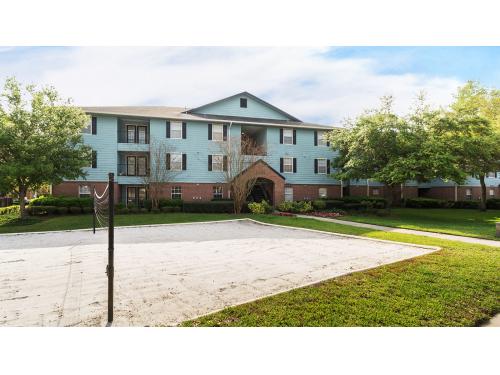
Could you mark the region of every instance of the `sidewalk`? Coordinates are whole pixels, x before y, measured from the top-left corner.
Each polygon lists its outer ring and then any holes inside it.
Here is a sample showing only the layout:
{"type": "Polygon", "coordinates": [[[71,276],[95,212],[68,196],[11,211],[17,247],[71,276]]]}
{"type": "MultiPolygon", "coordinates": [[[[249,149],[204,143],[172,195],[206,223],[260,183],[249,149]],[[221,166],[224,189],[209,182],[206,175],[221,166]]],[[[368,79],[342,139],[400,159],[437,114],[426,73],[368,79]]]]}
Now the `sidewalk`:
{"type": "Polygon", "coordinates": [[[500,247],[500,241],[477,238],[462,236],[431,232],[407,229],[390,227],[371,224],[369,224],[329,218],[324,218],[305,215],[297,215],[297,217],[313,219],[321,221],[331,222],[337,224],[371,229],[376,230],[399,233],[417,235],[430,237],[454,241],[457,241],[490,246],[496,247],[500,247]]]}

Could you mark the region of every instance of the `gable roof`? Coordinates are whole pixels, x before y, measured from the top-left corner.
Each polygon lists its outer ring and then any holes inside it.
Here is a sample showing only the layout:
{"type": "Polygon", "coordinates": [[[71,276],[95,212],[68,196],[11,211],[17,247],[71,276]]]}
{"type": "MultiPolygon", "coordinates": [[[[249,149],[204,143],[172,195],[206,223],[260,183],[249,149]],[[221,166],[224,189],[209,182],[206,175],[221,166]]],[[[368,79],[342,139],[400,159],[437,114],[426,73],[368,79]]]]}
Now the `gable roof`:
{"type": "Polygon", "coordinates": [[[262,159],[258,159],[258,160],[254,162],[242,171],[239,174],[235,176],[235,178],[243,174],[251,168],[255,167],[258,164],[263,164],[264,166],[265,167],[269,169],[275,174],[279,177],[284,180],[287,179],[283,175],[272,167],[265,161],[262,159]]]}
{"type": "Polygon", "coordinates": [[[280,109],[258,97],[246,91],[244,91],[233,95],[220,99],[216,101],[208,103],[204,105],[185,111],[185,113],[192,113],[196,114],[196,112],[213,105],[241,96],[246,96],[266,106],[279,113],[287,118],[292,121],[298,122],[302,122],[301,120],[280,109]]]}

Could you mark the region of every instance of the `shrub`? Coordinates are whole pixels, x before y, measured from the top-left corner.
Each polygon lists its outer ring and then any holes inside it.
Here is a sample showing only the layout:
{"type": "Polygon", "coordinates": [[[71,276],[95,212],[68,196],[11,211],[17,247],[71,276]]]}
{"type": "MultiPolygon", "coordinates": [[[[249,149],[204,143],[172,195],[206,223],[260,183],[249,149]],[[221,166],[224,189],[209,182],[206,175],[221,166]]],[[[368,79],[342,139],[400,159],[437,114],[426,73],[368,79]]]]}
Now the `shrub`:
{"type": "Polygon", "coordinates": [[[145,199],[143,203],[145,209],[146,208],[148,211],[151,210],[152,206],[152,200],[150,199],[145,199]]]}
{"type": "Polygon", "coordinates": [[[344,207],[345,203],[344,201],[340,200],[326,200],[324,201],[326,206],[324,207],[327,209],[335,209],[344,207]]]}
{"type": "Polygon", "coordinates": [[[92,198],[61,197],[46,196],[42,196],[31,200],[29,204],[31,206],[46,206],[69,207],[92,207],[93,203],[92,198]]]}
{"type": "Polygon", "coordinates": [[[317,210],[324,210],[326,207],[326,202],[327,201],[319,199],[321,200],[314,200],[313,203],[313,207],[317,210]]]}
{"type": "Polygon", "coordinates": [[[33,216],[40,216],[47,215],[49,211],[53,206],[35,206],[31,207],[28,207],[27,210],[28,214],[32,215],[33,216]],[[48,210],[47,207],[50,207],[48,210]]]}
{"type": "Polygon", "coordinates": [[[448,202],[444,200],[427,198],[408,198],[406,199],[405,200],[405,207],[410,208],[444,208],[448,206],[448,202]]]}
{"type": "Polygon", "coordinates": [[[19,213],[20,212],[20,208],[19,205],[10,205],[12,206],[2,207],[0,209],[0,215],[8,214],[19,213]]]}
{"type": "Polygon", "coordinates": [[[140,212],[138,207],[132,206],[128,208],[129,212],[132,213],[138,213],[140,212]]]}
{"type": "Polygon", "coordinates": [[[295,202],[283,202],[279,205],[278,206],[278,210],[284,212],[300,213],[304,213],[309,212],[313,210],[313,206],[311,202],[309,201],[297,201],[295,202]]]}
{"type": "Polygon", "coordinates": [[[126,207],[125,204],[120,202],[120,203],[115,204],[115,208],[118,209],[122,209],[126,207]]]}
{"type": "Polygon", "coordinates": [[[361,204],[361,207],[366,206],[368,206],[368,204],[363,202],[371,202],[373,208],[386,208],[387,204],[387,200],[383,198],[374,197],[362,196],[347,196],[340,199],[346,204],[354,203],[358,203],[361,204]]]}
{"type": "Polygon", "coordinates": [[[159,206],[160,208],[167,207],[182,207],[183,205],[183,201],[180,199],[160,199],[159,202],[159,206]]]}
{"type": "Polygon", "coordinates": [[[207,202],[185,202],[183,205],[183,211],[190,213],[234,213],[234,206],[232,201],[209,201],[207,202]]]}
{"type": "Polygon", "coordinates": [[[255,202],[249,203],[248,206],[249,210],[254,214],[263,214],[272,213],[273,211],[273,207],[265,200],[264,200],[260,202],[261,203],[255,202]]]}
{"type": "Polygon", "coordinates": [[[479,207],[479,201],[475,201],[472,200],[468,201],[450,201],[449,203],[449,207],[453,208],[462,209],[478,209],[479,207]]]}
{"type": "Polygon", "coordinates": [[[125,207],[121,208],[118,208],[116,211],[117,214],[127,214],[129,213],[129,209],[125,207]]]}
{"type": "Polygon", "coordinates": [[[83,207],[83,213],[88,214],[92,214],[93,212],[93,207],[83,207]]]}
{"type": "Polygon", "coordinates": [[[166,206],[161,208],[160,207],[160,211],[164,213],[168,213],[179,212],[181,211],[181,207],[173,206],[166,206]]]}
{"type": "Polygon", "coordinates": [[[486,205],[488,209],[500,209],[500,199],[498,198],[491,198],[486,200],[486,205]]]}
{"type": "Polygon", "coordinates": [[[77,206],[71,206],[70,208],[69,206],[68,212],[72,214],[81,214],[82,212],[82,208],[77,206]]]}
{"type": "Polygon", "coordinates": [[[150,211],[146,208],[140,208],[139,211],[141,213],[147,213],[150,211]]]}
{"type": "Polygon", "coordinates": [[[161,212],[159,208],[151,208],[151,213],[159,213],[161,212]]]}

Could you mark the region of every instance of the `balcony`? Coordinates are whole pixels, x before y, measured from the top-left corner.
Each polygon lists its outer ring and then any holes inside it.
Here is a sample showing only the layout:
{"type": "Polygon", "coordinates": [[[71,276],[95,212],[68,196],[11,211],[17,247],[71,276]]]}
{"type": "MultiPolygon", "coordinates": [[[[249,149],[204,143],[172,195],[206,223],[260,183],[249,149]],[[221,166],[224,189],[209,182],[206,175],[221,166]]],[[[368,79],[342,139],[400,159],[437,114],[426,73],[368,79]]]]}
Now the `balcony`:
{"type": "Polygon", "coordinates": [[[132,163],[128,164],[124,163],[126,164],[118,164],[117,166],[117,170],[118,176],[124,176],[141,177],[145,177],[149,176],[150,171],[148,167],[140,166],[136,163],[136,164],[132,163]]]}
{"type": "Polygon", "coordinates": [[[118,128],[118,143],[136,144],[143,145],[149,144],[149,122],[145,121],[122,119],[120,118],[118,128]]]}

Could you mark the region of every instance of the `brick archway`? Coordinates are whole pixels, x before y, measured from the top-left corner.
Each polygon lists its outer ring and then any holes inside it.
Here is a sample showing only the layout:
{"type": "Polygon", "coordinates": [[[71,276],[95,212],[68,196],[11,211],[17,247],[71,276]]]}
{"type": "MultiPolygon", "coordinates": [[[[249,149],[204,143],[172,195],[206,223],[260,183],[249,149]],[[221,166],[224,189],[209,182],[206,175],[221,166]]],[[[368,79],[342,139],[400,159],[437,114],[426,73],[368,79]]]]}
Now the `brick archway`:
{"type": "Polygon", "coordinates": [[[272,182],[272,197],[273,205],[276,205],[282,202],[284,199],[285,177],[278,172],[263,160],[258,160],[247,168],[247,170],[252,170],[252,174],[257,176],[260,180],[261,179],[267,180],[272,182]]]}

